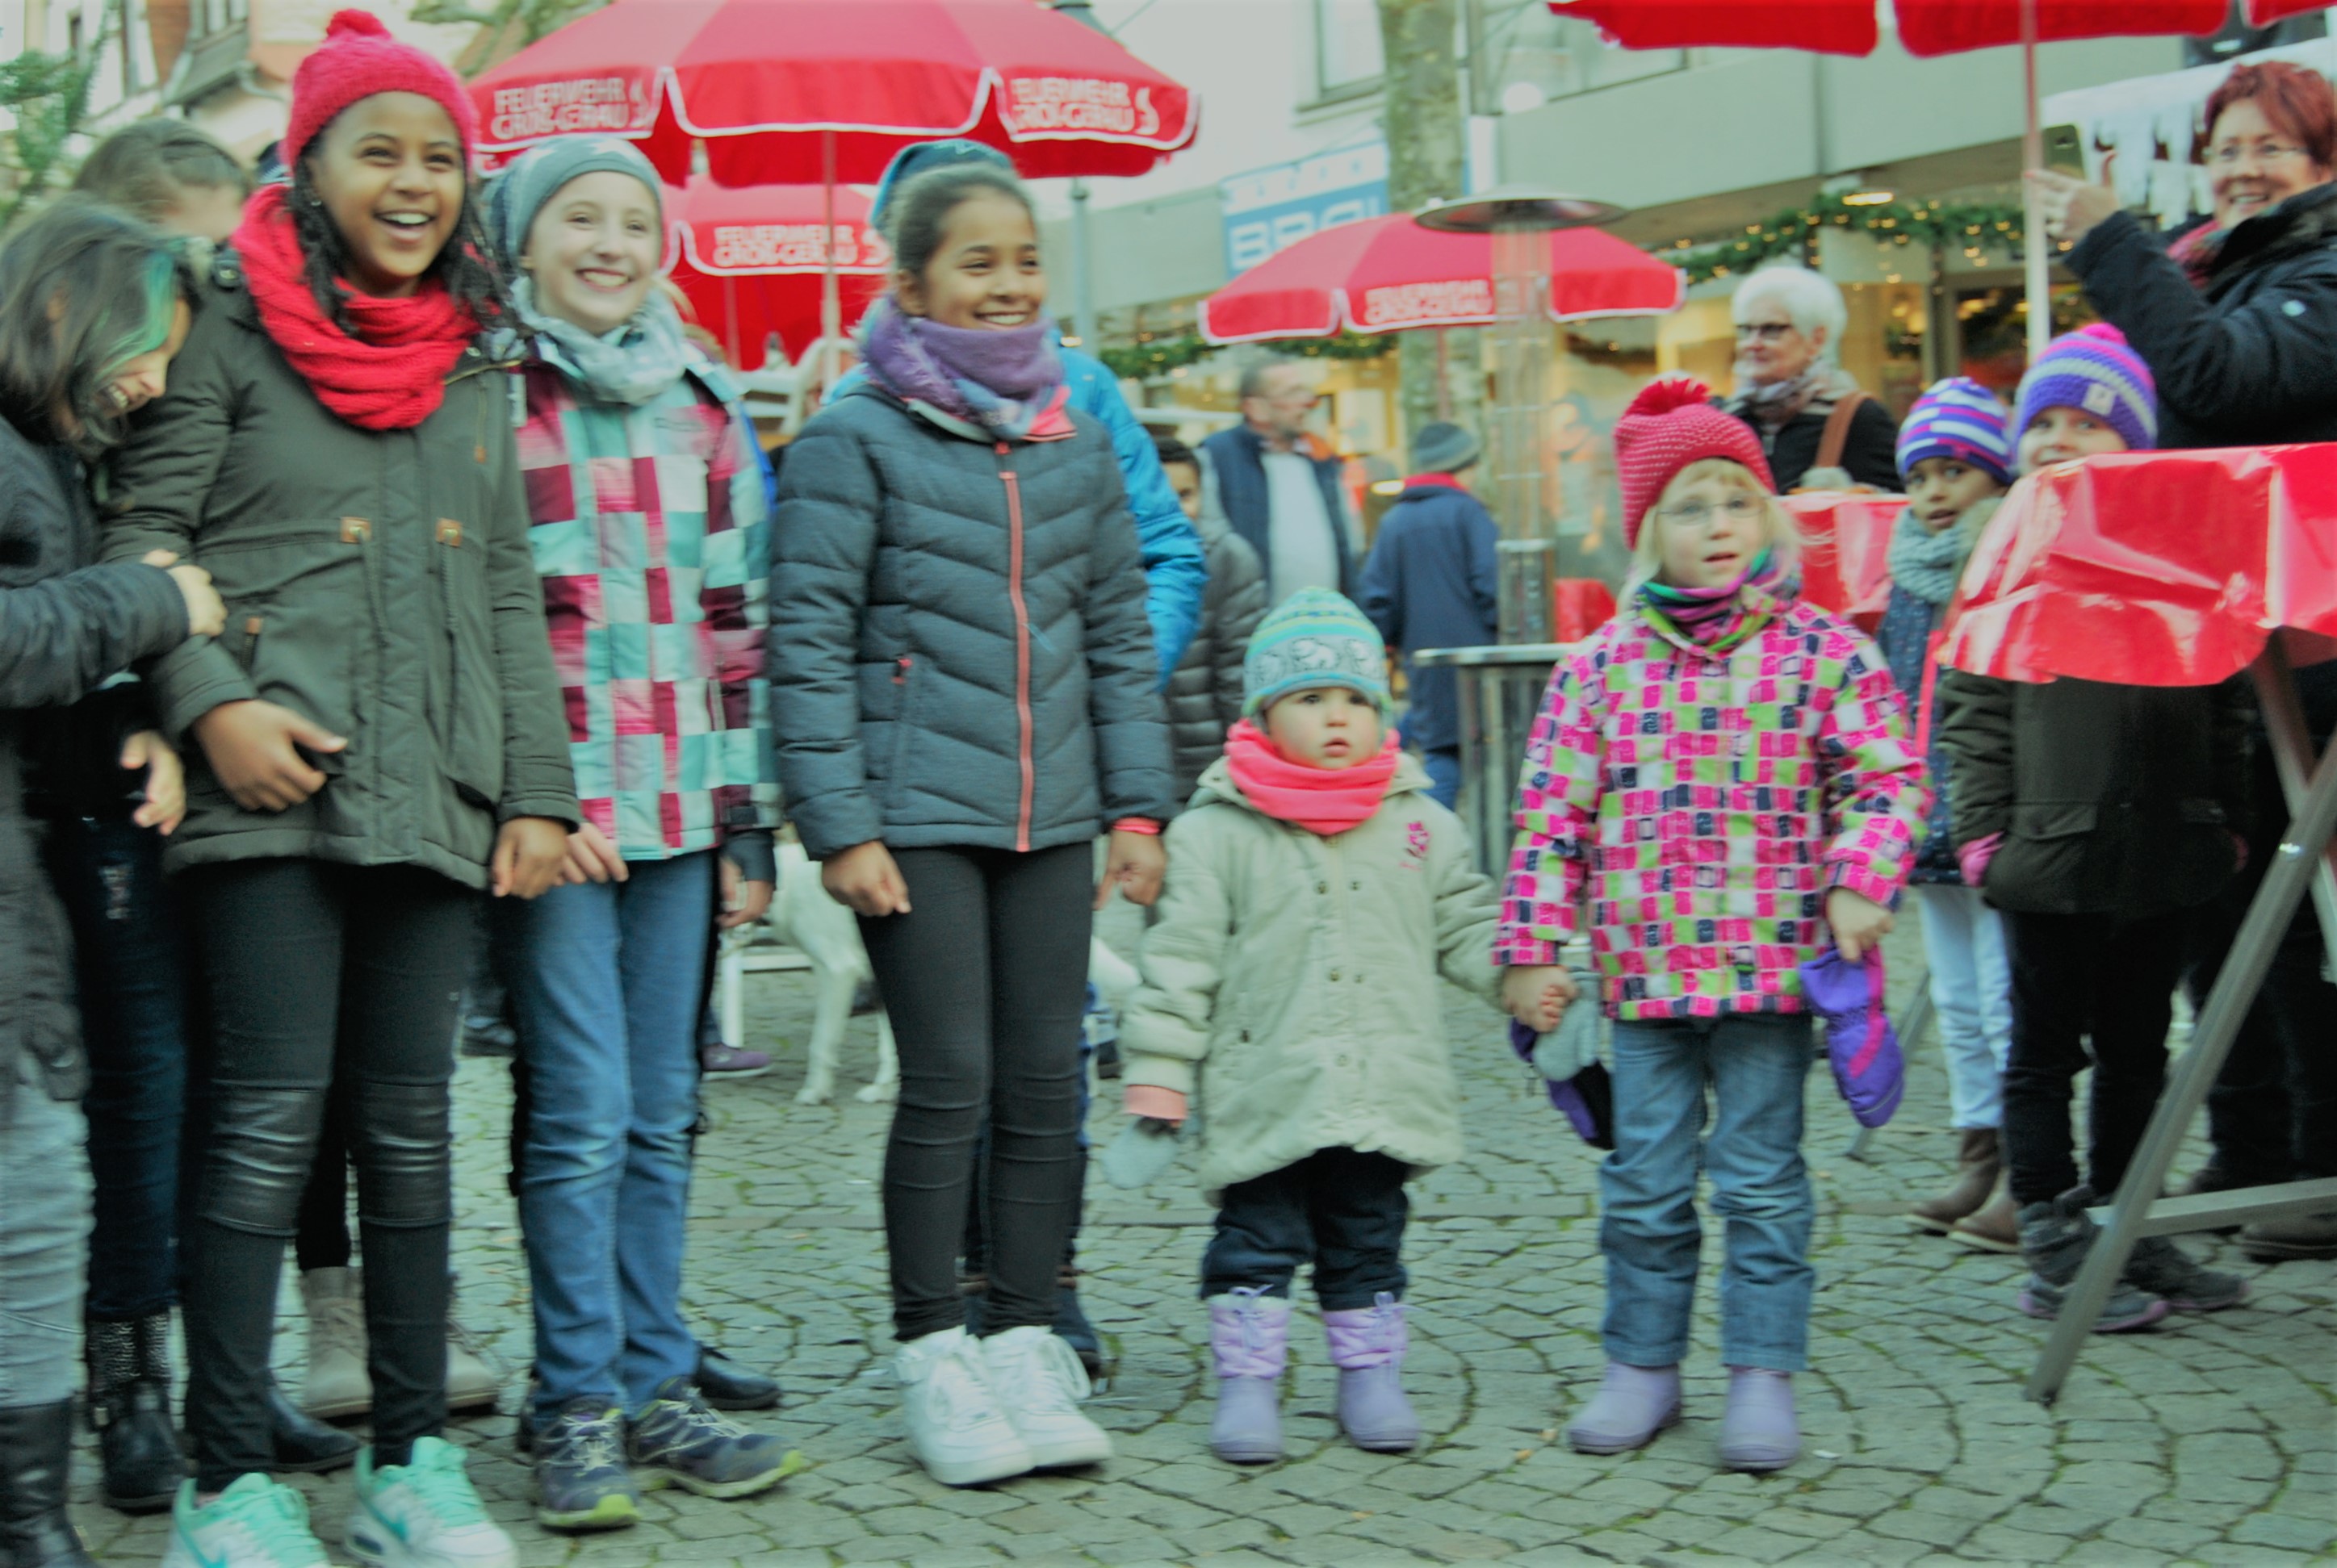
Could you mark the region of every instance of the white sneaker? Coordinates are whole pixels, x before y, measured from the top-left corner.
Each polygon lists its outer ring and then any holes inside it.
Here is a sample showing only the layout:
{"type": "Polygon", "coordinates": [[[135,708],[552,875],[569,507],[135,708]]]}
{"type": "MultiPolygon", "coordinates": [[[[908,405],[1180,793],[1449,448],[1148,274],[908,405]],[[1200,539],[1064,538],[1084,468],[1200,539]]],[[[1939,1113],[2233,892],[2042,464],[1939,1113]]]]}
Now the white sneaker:
{"type": "Polygon", "coordinates": [[[1031,1454],[1034,1468],[1053,1468],[1100,1464],[1113,1456],[1110,1436],[1080,1410],[1078,1402],[1090,1395],[1091,1384],[1073,1349],[1049,1328],[1026,1325],[989,1337],[982,1342],[992,1389],[997,1391],[1007,1417],[1031,1454]]]}
{"type": "Polygon", "coordinates": [[[182,1482],[174,1503],[171,1533],[161,1561],[163,1568],[329,1568],[330,1558],[310,1530],[307,1503],[300,1494],[255,1472],[240,1477],[208,1506],[197,1506],[195,1482],[182,1482]]]}
{"type": "Polygon", "coordinates": [[[946,1485],[967,1486],[1023,1475],[1034,1467],[1034,1457],[1002,1410],[993,1389],[982,1346],[959,1327],[914,1339],[897,1350],[894,1368],[903,1391],[910,1446],[931,1476],[946,1485]]]}
{"type": "Polygon", "coordinates": [[[356,1504],[347,1527],[345,1544],[352,1556],[374,1568],[516,1568],[517,1553],[512,1539],[488,1517],[467,1476],[464,1450],[440,1438],[426,1437],[416,1441],[408,1465],[375,1469],[371,1446],[358,1455],[355,1482],[356,1504]]]}

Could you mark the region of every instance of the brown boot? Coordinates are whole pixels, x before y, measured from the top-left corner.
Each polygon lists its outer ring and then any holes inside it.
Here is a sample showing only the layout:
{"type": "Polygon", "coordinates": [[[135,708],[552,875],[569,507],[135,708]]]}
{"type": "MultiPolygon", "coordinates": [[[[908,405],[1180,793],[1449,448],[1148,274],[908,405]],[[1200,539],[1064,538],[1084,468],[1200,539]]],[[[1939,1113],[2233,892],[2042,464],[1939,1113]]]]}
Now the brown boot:
{"type": "Polygon", "coordinates": [[[2020,1251],[2018,1209],[2006,1187],[2000,1183],[1990,1202],[1982,1210],[1956,1222],[1950,1232],[1951,1238],[1970,1247],[2017,1255],[2020,1251]]]}
{"type": "Polygon", "coordinates": [[[1942,1235],[1949,1233],[1955,1222],[1981,1209],[2002,1171],[1998,1132],[1993,1128],[1965,1128],[1959,1131],[1958,1169],[1955,1182],[1942,1193],[1912,1205],[1909,1213],[1910,1221],[1918,1228],[1942,1235]]]}

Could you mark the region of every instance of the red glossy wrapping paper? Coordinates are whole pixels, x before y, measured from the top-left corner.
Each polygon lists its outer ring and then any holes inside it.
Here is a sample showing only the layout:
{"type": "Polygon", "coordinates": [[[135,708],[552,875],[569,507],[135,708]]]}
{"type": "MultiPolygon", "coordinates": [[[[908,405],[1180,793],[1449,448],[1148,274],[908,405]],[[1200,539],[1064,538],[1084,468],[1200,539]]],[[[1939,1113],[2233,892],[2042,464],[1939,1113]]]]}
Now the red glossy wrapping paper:
{"type": "Polygon", "coordinates": [[[2144,685],[2214,685],[2248,667],[2275,630],[2289,628],[2292,657],[2303,663],[2337,655],[2337,444],[2317,444],[2126,454],[2053,469],[2020,481],[1995,516],[1970,560],[1943,638],[1941,659],[1947,667],[2027,682],[2065,677],[2144,685]]]}
{"type": "Polygon", "coordinates": [[[1848,617],[1871,635],[1874,632],[1889,602],[1888,554],[1891,536],[1899,515],[1907,504],[1904,496],[1840,492],[1811,492],[1780,498],[1802,534],[1802,598],[1813,604],[1848,617]]]}

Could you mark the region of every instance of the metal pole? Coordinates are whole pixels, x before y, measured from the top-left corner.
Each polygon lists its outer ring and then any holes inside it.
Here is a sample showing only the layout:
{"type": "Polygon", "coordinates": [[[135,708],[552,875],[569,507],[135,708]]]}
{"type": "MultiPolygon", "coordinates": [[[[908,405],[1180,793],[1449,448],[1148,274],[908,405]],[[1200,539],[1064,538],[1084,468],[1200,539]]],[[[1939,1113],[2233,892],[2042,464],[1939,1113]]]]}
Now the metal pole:
{"type": "MultiPolygon", "coordinates": [[[[2024,179],[2024,252],[2028,317],[2028,356],[2031,365],[2040,360],[2052,335],[2049,270],[2051,240],[2046,236],[2036,197],[2024,179]]],[[[2040,170],[2044,166],[2037,66],[2039,32],[2037,0],[2021,0],[2020,10],[2025,75],[2023,162],[2025,170],[2040,170]]]]}
{"type": "MultiPolygon", "coordinates": [[[[2287,808],[2293,815],[2300,813],[2313,756],[2311,735],[2296,695],[2285,649],[2275,633],[2254,665],[2255,681],[2273,755],[2287,808]]],[[[2332,974],[2337,977],[2337,842],[2327,847],[2313,879],[2312,892],[2332,974]]]]}
{"type": "Polygon", "coordinates": [[[1093,295],[1093,269],[1090,220],[1090,191],[1086,180],[1077,178],[1071,182],[1069,194],[1072,206],[1071,233],[1075,315],[1074,326],[1081,348],[1091,355],[1097,352],[1100,341],[1093,295]]]}
{"type": "Polygon", "coordinates": [[[823,400],[837,375],[837,357],[842,336],[840,290],[836,258],[836,217],[835,203],[836,161],[836,132],[828,131],[822,132],[824,209],[822,303],[822,341],[818,379],[823,400]]]}
{"type": "MultiPolygon", "coordinates": [[[[2118,1190],[2107,1225],[2097,1236],[2078,1275],[2064,1299],[2049,1340],[2026,1386],[2027,1397],[2049,1405],[2057,1398],[2115,1282],[2123,1273],[2135,1242],[2142,1235],[2174,1156],[2214,1082],[2269,970],[2275,950],[2337,829],[2337,745],[2321,756],[2297,814],[2273,859],[2195,1028],[2193,1042],[2164,1092],[2118,1190]]],[[[2220,1217],[2210,1202],[2189,1214],[2190,1228],[2207,1228],[2220,1217]]],[[[2245,1202],[2244,1193],[2222,1194],[2234,1209],[2245,1202]]]]}

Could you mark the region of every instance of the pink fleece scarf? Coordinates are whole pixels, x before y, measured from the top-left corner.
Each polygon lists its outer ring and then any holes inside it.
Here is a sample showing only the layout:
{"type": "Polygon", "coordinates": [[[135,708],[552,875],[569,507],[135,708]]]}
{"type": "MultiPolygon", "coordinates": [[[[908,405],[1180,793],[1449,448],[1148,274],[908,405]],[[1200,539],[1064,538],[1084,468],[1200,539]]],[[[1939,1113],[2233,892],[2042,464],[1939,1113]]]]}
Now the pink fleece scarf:
{"type": "Polygon", "coordinates": [[[1322,769],[1286,759],[1255,725],[1245,718],[1229,730],[1225,750],[1233,781],[1251,804],[1267,815],[1326,837],[1351,830],[1370,818],[1384,801],[1401,757],[1398,735],[1390,729],[1377,755],[1347,769],[1322,769]]]}

